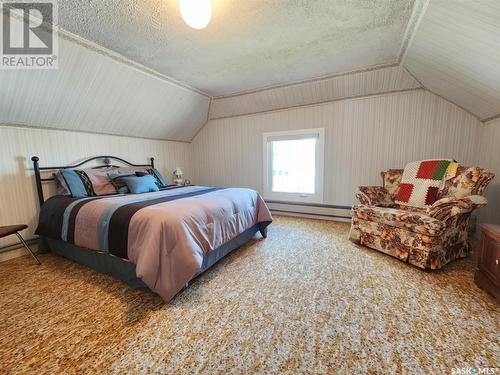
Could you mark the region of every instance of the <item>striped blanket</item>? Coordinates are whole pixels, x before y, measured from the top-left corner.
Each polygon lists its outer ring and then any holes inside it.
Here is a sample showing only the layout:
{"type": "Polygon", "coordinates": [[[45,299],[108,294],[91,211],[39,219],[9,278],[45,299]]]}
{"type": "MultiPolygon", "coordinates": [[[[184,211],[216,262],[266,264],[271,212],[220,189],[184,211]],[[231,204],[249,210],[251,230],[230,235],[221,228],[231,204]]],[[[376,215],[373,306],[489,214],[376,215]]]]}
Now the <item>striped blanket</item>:
{"type": "Polygon", "coordinates": [[[54,239],[59,239],[86,248],[107,252],[135,263],[137,276],[167,301],[171,299],[196,272],[200,269],[204,255],[228,242],[239,234],[259,223],[264,229],[272,220],[268,208],[258,193],[249,189],[225,189],[189,186],[136,195],[120,195],[80,198],[61,196],[52,197],[42,206],[37,234],[54,239]]]}

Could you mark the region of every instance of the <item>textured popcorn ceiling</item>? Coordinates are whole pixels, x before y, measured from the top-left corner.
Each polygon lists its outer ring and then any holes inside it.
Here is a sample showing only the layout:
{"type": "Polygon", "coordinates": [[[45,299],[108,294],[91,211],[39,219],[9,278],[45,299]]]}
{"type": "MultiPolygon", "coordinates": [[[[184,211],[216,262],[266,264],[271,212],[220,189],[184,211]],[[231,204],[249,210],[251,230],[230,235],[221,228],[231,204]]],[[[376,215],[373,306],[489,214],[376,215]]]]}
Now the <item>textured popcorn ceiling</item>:
{"type": "Polygon", "coordinates": [[[216,96],[282,83],[349,71],[396,62],[414,0],[213,0],[213,18],[207,29],[197,30],[189,28],[180,18],[177,0],[66,0],[59,2],[59,23],[64,29],[104,46],[148,67],[216,96]]]}

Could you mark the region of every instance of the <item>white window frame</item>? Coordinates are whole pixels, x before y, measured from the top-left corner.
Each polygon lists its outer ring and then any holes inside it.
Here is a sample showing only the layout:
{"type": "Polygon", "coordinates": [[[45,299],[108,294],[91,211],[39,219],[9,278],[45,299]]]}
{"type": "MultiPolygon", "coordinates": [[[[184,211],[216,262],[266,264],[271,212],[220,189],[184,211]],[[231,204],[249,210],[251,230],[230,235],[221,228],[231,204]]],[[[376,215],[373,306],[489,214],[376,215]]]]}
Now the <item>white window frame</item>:
{"type": "Polygon", "coordinates": [[[323,203],[324,165],[324,128],[307,129],[263,133],[263,166],[264,176],[263,180],[264,184],[263,189],[265,199],[289,202],[312,203],[323,203]],[[271,142],[274,140],[280,140],[308,138],[306,137],[311,136],[317,137],[316,157],[315,186],[316,193],[312,194],[298,193],[272,192],[272,176],[271,159],[272,155],[271,150],[271,142]]]}

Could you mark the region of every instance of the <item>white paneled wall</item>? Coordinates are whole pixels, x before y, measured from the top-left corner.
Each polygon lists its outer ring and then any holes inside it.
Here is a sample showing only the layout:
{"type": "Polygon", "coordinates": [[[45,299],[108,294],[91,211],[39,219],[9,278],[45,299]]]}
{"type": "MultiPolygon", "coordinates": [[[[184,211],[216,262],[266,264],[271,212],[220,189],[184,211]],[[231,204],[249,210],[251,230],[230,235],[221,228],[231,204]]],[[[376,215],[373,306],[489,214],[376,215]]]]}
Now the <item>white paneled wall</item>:
{"type": "MultiPolygon", "coordinates": [[[[147,164],[150,157],[155,157],[155,165],[166,178],[171,178],[172,172],[176,166],[181,166],[187,177],[191,175],[193,168],[191,156],[191,145],[187,143],[143,139],[118,136],[99,135],[64,131],[5,126],[0,124],[0,225],[6,225],[16,223],[25,223],[30,225],[30,230],[26,234],[27,238],[31,238],[37,222],[38,203],[34,178],[31,161],[31,157],[35,155],[40,157],[41,166],[65,165],[91,156],[106,155],[117,156],[136,164],[147,164]]],[[[1,240],[0,247],[13,243],[14,238],[1,240]]]]}
{"type": "MultiPolygon", "coordinates": [[[[332,102],[252,115],[239,116],[209,121],[191,143],[176,142],[22,127],[0,125],[0,225],[23,221],[31,226],[26,236],[31,239],[37,220],[38,204],[30,157],[38,155],[42,165],[68,164],[90,156],[106,154],[118,156],[136,163],[146,163],[151,156],[156,157],[156,165],[166,177],[171,177],[172,170],[180,165],[195,184],[249,187],[262,192],[263,175],[262,160],[262,132],[310,128],[325,128],[325,204],[350,205],[354,202],[353,196],[357,185],[380,185],[379,171],[389,168],[403,167],[408,161],[437,157],[453,157],[465,164],[477,164],[497,172],[497,181],[486,190],[491,205],[480,213],[480,221],[500,223],[499,209],[500,203],[500,154],[497,150],[500,143],[500,120],[484,125],[471,115],[443,99],[423,89],[332,102]]],[[[13,239],[0,241],[0,247],[10,244],[13,239]]]]}
{"type": "Polygon", "coordinates": [[[487,207],[479,211],[479,220],[482,222],[500,224],[500,119],[490,122],[481,126],[481,139],[478,151],[478,163],[481,167],[486,168],[496,174],[496,176],[485,192],[485,196],[488,198],[489,202],[487,207]]]}
{"type": "Polygon", "coordinates": [[[326,102],[343,98],[371,95],[398,90],[406,90],[420,87],[419,83],[400,66],[394,66],[379,69],[338,76],[296,84],[260,90],[250,93],[233,96],[222,97],[213,99],[210,109],[210,118],[214,119],[238,115],[254,113],[326,102]]]}
{"type": "Polygon", "coordinates": [[[381,181],[379,172],[388,168],[403,167],[408,161],[440,157],[451,157],[469,165],[475,162],[475,153],[479,139],[480,123],[476,118],[452,104],[425,90],[415,90],[406,92],[339,101],[323,104],[265,113],[209,121],[193,141],[195,177],[196,183],[212,185],[250,187],[262,192],[263,177],[262,132],[310,128],[325,128],[325,204],[350,205],[354,202],[354,192],[358,185],[379,185],[381,181]]]}

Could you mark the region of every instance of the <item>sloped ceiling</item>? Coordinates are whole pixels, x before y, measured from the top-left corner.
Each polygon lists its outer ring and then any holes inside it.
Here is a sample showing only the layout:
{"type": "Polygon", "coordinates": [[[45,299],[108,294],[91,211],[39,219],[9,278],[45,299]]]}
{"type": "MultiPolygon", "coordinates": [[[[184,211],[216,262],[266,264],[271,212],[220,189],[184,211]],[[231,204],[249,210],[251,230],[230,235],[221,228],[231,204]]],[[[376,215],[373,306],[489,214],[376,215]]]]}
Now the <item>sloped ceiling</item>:
{"type": "Polygon", "coordinates": [[[220,96],[276,84],[347,72],[380,65],[397,63],[406,28],[411,15],[414,0],[309,0],[305,1],[291,0],[212,0],[214,17],[206,29],[196,30],[189,28],[180,17],[177,0],[93,0],[89,1],[67,0],[59,2],[59,23],[62,28],[119,53],[162,74],[171,76],[212,96],[220,96]]]}
{"type": "Polygon", "coordinates": [[[213,20],[205,30],[191,30],[180,18],[177,0],[66,0],[59,2],[59,23],[62,28],[59,52],[59,69],[54,71],[0,71],[0,123],[4,123],[173,140],[190,141],[209,118],[218,118],[324,102],[339,99],[423,87],[464,108],[482,119],[498,116],[500,107],[500,2],[493,0],[453,0],[453,7],[448,0],[253,0],[249,1],[213,0],[213,20]]]}
{"type": "Polygon", "coordinates": [[[59,38],[59,70],[0,70],[0,123],[14,125],[49,128],[169,140],[190,141],[192,137],[206,122],[210,98],[190,89],[139,70],[65,38],[59,38]]]}
{"type": "Polygon", "coordinates": [[[466,0],[430,0],[404,61],[404,65],[426,88],[464,108],[484,120],[500,114],[500,0],[482,0],[478,1],[466,0]]]}
{"type": "Polygon", "coordinates": [[[210,108],[210,119],[214,119],[294,107],[313,104],[342,99],[420,88],[420,84],[400,66],[383,68],[338,76],[325,79],[310,81],[298,84],[280,86],[240,95],[217,98],[213,99],[210,108]]]}
{"type": "Polygon", "coordinates": [[[484,121],[500,117],[500,1],[496,0],[473,1],[469,0],[418,0],[413,4],[414,8],[402,39],[400,67],[383,67],[377,70],[367,70],[347,75],[334,75],[330,77],[293,84],[284,83],[271,87],[235,95],[230,95],[214,98],[211,105],[210,118],[218,118],[291,107],[356,96],[422,87],[448,100],[484,121]]]}

